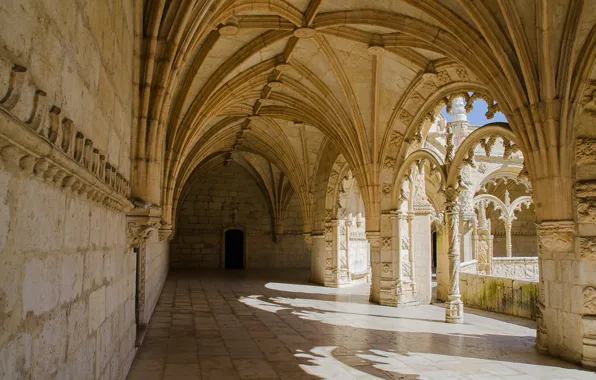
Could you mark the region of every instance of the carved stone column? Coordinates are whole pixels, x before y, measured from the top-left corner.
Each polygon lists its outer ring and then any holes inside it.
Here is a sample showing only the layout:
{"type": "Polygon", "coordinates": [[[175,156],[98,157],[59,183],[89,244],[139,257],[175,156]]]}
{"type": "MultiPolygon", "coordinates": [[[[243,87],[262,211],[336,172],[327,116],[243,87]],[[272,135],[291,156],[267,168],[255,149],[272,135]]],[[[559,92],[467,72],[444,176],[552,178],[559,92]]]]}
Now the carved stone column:
{"type": "Polygon", "coordinates": [[[347,258],[345,255],[345,231],[344,221],[340,220],[334,219],[327,223],[326,224],[326,241],[325,254],[326,258],[325,277],[325,286],[332,287],[338,287],[347,284],[347,258]]]}
{"type": "Polygon", "coordinates": [[[145,305],[146,297],[145,293],[146,275],[146,241],[161,228],[161,208],[151,207],[148,203],[147,207],[138,207],[132,210],[127,216],[127,241],[129,249],[137,249],[137,276],[136,317],[138,325],[145,325],[148,321],[149,316],[145,315],[145,305]]]}
{"type": "Polygon", "coordinates": [[[490,275],[492,271],[493,243],[493,238],[490,232],[490,228],[488,220],[486,217],[486,209],[487,203],[483,199],[477,203],[478,215],[478,225],[476,229],[475,240],[475,251],[477,262],[477,272],[490,275]]]}
{"type": "Polygon", "coordinates": [[[381,249],[382,243],[381,239],[380,232],[366,232],[366,237],[368,241],[370,246],[371,266],[372,277],[371,282],[371,288],[369,300],[372,302],[379,303],[380,301],[380,286],[382,274],[381,259],[381,249]]]}
{"type": "Polygon", "coordinates": [[[511,237],[512,221],[508,220],[506,220],[504,224],[505,229],[506,247],[506,256],[508,257],[512,257],[512,246],[511,237]]]}
{"type": "Polygon", "coordinates": [[[464,309],[459,288],[459,284],[460,254],[459,250],[460,246],[459,236],[459,207],[457,203],[457,195],[456,190],[450,187],[446,192],[446,196],[447,200],[445,205],[446,209],[447,228],[449,236],[449,250],[448,255],[449,259],[450,279],[450,288],[446,312],[446,321],[449,323],[463,323],[464,317],[464,309]]]}
{"type": "MultiPolygon", "coordinates": [[[[596,274],[593,268],[596,267],[596,179],[575,182],[577,202],[577,234],[575,238],[575,246],[580,260],[579,265],[582,276],[583,288],[582,292],[583,314],[581,322],[582,328],[582,344],[581,361],[584,366],[591,368],[596,368],[596,274]]],[[[596,147],[596,137],[593,137],[589,146],[586,138],[581,139],[584,146],[591,147],[593,152],[596,147]]],[[[596,156],[589,154],[579,158],[584,161],[592,159],[588,162],[596,163],[596,156]]],[[[591,150],[583,150],[585,154],[591,150]]]]}
{"type": "Polygon", "coordinates": [[[416,279],[415,256],[414,254],[415,250],[414,230],[413,226],[414,214],[415,213],[409,212],[406,218],[408,226],[409,251],[409,255],[408,259],[410,268],[409,267],[410,275],[410,281],[411,291],[413,295],[416,294],[417,289],[416,286],[416,279]]]}
{"type": "Polygon", "coordinates": [[[469,190],[473,186],[473,182],[471,178],[471,172],[472,168],[468,165],[464,165],[461,170],[462,184],[463,182],[464,187],[459,188],[459,199],[460,221],[459,229],[460,235],[460,253],[462,261],[469,261],[473,259],[473,228],[476,215],[474,210],[473,199],[474,195],[473,191],[469,190]]]}
{"type": "Polygon", "coordinates": [[[392,233],[394,237],[394,248],[395,252],[394,271],[396,280],[395,287],[397,305],[406,304],[406,290],[403,275],[403,263],[402,240],[403,229],[400,224],[404,218],[404,214],[400,209],[397,212],[393,214],[391,219],[392,223],[392,233]]]}
{"type": "Polygon", "coordinates": [[[392,306],[396,306],[395,274],[394,267],[395,259],[396,261],[394,246],[393,223],[394,213],[390,212],[383,212],[381,216],[381,269],[380,292],[380,298],[379,302],[381,305],[392,306]]]}

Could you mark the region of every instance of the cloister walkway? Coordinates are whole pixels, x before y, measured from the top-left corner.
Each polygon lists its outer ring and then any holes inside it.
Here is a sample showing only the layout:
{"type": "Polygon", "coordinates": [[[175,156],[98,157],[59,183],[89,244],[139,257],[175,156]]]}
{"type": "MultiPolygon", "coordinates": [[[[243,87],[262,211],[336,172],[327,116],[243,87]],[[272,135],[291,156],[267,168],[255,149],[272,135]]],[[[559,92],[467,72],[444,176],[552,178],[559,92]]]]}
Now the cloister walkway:
{"type": "Polygon", "coordinates": [[[308,273],[303,271],[213,271],[171,272],[129,374],[128,380],[255,379],[476,379],[596,379],[596,374],[557,359],[538,354],[534,349],[535,331],[532,321],[468,309],[463,326],[444,323],[444,309],[436,304],[399,309],[368,304],[368,285],[359,285],[345,289],[324,288],[307,283],[308,273]]]}

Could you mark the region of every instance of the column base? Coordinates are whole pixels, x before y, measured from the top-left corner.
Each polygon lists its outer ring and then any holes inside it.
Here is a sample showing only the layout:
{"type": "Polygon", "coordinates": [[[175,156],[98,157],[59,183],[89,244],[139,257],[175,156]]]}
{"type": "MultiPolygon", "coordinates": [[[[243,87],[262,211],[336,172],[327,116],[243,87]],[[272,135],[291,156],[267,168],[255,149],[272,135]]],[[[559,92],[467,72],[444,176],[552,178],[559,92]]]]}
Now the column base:
{"type": "Polygon", "coordinates": [[[590,315],[585,315],[582,319],[582,326],[584,331],[584,335],[582,339],[582,353],[581,364],[585,367],[591,369],[596,369],[596,335],[593,335],[596,330],[596,316],[590,315]]]}
{"type": "Polygon", "coordinates": [[[460,298],[458,297],[455,298],[449,295],[450,301],[447,302],[446,315],[446,323],[462,324],[464,321],[464,305],[460,298]]]}

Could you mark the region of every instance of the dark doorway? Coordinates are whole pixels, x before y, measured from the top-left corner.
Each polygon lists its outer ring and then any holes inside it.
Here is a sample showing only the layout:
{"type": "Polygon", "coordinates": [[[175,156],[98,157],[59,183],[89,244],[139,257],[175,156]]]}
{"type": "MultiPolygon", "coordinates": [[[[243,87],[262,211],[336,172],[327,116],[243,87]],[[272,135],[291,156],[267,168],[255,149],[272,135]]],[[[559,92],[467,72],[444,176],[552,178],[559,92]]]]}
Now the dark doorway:
{"type": "Polygon", "coordinates": [[[225,231],[225,269],[244,269],[244,232],[241,230],[234,229],[225,231]]]}

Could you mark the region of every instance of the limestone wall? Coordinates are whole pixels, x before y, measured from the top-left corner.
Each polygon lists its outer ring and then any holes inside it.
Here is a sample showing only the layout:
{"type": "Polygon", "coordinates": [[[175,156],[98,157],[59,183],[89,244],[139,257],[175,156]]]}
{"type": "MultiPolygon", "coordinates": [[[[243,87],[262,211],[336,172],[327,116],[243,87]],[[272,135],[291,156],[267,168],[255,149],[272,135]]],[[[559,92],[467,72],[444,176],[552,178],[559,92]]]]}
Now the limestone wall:
{"type": "Polygon", "coordinates": [[[125,215],[35,179],[23,178],[20,174],[0,170],[0,266],[3,272],[0,281],[0,373],[4,379],[49,378],[95,379],[99,378],[124,379],[134,354],[135,324],[134,307],[135,255],[126,248],[125,215]]]}
{"type": "Polygon", "coordinates": [[[536,319],[537,304],[539,291],[538,282],[529,281],[498,277],[492,276],[488,276],[462,272],[460,275],[460,291],[462,296],[462,300],[466,306],[482,309],[490,311],[522,317],[534,320],[536,319]]]}
{"type": "Polygon", "coordinates": [[[173,268],[218,268],[222,259],[223,239],[223,230],[232,224],[233,204],[238,203],[236,218],[237,225],[245,230],[245,268],[310,267],[310,256],[305,243],[302,231],[302,218],[298,200],[295,195],[289,206],[284,224],[286,233],[275,243],[272,237],[272,225],[267,202],[258,185],[250,174],[238,164],[233,163],[228,166],[219,166],[205,175],[204,179],[195,184],[182,203],[176,233],[171,246],[172,260],[171,264],[173,268]]]}
{"type": "Polygon", "coordinates": [[[131,2],[28,0],[5,0],[0,3],[0,100],[2,155],[0,162],[0,320],[0,379],[42,379],[57,378],[80,379],[124,379],[134,355],[135,323],[135,258],[132,250],[127,250],[125,214],[97,202],[96,189],[117,188],[115,177],[97,170],[99,164],[86,159],[103,157],[111,173],[119,173],[118,184],[130,178],[130,154],[133,78],[133,11],[131,2]],[[5,134],[9,131],[16,137],[38,132],[41,137],[29,141],[27,154],[8,143],[5,134]],[[81,165],[77,172],[45,171],[48,167],[47,161],[36,161],[41,154],[75,167],[81,165]],[[97,183],[91,193],[78,181],[84,177],[97,183]],[[93,151],[69,144],[75,141],[98,150],[91,156],[93,151]],[[48,152],[48,139],[63,152],[48,152]]]}
{"type": "Polygon", "coordinates": [[[168,274],[169,268],[169,241],[158,241],[157,236],[153,235],[146,244],[146,265],[145,276],[146,280],[145,287],[145,307],[143,319],[143,324],[148,321],[157,303],[160,294],[168,274]]]}

